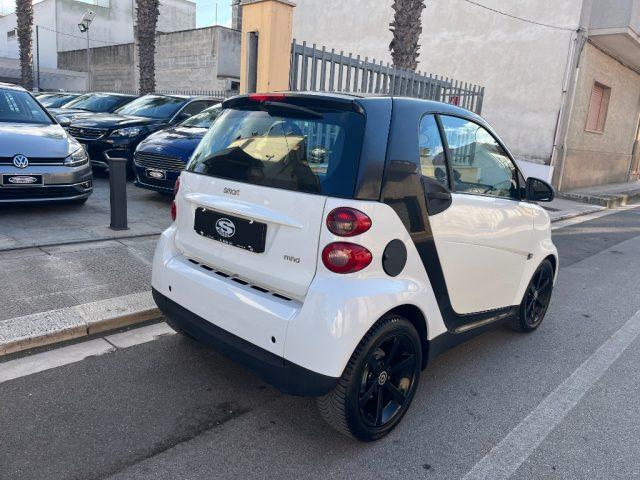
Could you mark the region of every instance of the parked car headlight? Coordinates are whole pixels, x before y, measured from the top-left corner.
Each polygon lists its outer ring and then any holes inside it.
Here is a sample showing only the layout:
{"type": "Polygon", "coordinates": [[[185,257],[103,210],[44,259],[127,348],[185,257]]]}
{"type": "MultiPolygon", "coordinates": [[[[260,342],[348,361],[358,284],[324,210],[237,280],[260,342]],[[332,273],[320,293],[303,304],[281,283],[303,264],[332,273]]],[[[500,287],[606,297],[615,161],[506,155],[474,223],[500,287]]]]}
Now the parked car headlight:
{"type": "Polygon", "coordinates": [[[88,163],[88,156],[84,148],[82,146],[71,154],[66,157],[64,161],[65,166],[73,167],[82,165],[88,163]]]}
{"type": "Polygon", "coordinates": [[[121,138],[132,138],[138,136],[143,131],[143,127],[128,127],[115,130],[110,134],[110,137],[121,138]]]}

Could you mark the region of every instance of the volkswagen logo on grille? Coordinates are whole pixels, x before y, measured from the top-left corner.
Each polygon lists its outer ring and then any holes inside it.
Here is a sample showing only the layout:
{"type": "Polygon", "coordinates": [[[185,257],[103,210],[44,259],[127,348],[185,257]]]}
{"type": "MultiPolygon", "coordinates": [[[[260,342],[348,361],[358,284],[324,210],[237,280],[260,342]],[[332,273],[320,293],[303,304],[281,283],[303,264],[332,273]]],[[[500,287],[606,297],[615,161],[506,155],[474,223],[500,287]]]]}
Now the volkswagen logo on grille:
{"type": "Polygon", "coordinates": [[[26,156],[18,154],[13,157],[13,163],[15,167],[23,169],[27,167],[29,164],[28,158],[26,156]]]}
{"type": "Polygon", "coordinates": [[[220,218],[215,225],[216,230],[219,235],[225,238],[231,238],[235,233],[236,228],[234,223],[230,220],[226,218],[220,218]]]}

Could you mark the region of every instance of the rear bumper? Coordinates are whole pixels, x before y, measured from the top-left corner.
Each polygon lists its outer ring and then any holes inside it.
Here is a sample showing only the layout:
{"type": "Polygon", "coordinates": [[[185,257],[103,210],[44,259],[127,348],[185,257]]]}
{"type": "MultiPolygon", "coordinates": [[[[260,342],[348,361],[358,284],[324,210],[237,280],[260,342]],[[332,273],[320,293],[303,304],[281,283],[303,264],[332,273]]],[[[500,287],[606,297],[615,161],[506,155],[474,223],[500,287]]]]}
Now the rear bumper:
{"type": "Polygon", "coordinates": [[[317,373],[292,363],[277,355],[234,335],[202,318],[171,300],[153,288],[153,296],[156,303],[162,312],[167,318],[168,325],[174,325],[204,344],[210,345],[234,361],[242,365],[263,380],[285,393],[302,396],[320,396],[329,392],[335,385],[338,379],[317,373]]]}

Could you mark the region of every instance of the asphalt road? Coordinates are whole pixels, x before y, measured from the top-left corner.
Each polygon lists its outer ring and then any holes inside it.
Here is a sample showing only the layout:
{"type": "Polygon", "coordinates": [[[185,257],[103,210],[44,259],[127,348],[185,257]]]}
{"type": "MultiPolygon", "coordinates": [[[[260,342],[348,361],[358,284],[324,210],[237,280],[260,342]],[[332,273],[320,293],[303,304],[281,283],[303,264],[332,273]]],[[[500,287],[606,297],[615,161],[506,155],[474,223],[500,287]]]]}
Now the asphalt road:
{"type": "Polygon", "coordinates": [[[640,309],[640,207],[555,231],[553,236],[561,255],[560,275],[548,315],[541,327],[531,335],[517,334],[505,328],[496,329],[450,351],[434,361],[423,374],[415,402],[399,427],[388,437],[374,444],[359,444],[337,434],[318,417],[313,400],[284,396],[216,353],[175,335],[54,369],[0,383],[0,479],[95,479],[420,478],[435,479],[472,478],[640,479],[640,315],[635,315],[640,309]]]}

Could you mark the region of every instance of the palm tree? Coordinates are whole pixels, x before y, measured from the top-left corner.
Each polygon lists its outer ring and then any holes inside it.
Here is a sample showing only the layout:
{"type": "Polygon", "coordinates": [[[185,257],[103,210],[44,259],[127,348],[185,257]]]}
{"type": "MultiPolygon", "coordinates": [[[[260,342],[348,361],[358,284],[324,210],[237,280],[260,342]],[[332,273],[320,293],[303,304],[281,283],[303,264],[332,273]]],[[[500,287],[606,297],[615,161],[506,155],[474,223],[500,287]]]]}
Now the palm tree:
{"type": "Polygon", "coordinates": [[[155,91],[156,84],[155,79],[155,68],[156,30],[159,13],[159,0],[137,0],[137,9],[136,13],[137,19],[136,37],[138,46],[139,78],[139,90],[142,95],[155,91]]]}
{"type": "Polygon", "coordinates": [[[32,0],[16,0],[17,33],[19,46],[19,55],[21,70],[21,82],[23,87],[29,90],[33,89],[34,79],[32,65],[32,40],[33,18],[33,7],[32,0]]]}
{"type": "Polygon", "coordinates": [[[420,46],[418,42],[422,31],[421,15],[425,5],[424,0],[394,0],[392,7],[395,12],[393,21],[390,25],[393,38],[389,46],[394,66],[400,68],[416,71],[417,67],[420,46]]]}

